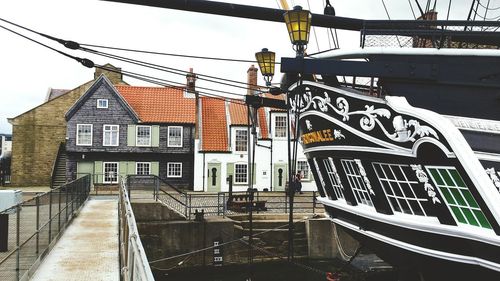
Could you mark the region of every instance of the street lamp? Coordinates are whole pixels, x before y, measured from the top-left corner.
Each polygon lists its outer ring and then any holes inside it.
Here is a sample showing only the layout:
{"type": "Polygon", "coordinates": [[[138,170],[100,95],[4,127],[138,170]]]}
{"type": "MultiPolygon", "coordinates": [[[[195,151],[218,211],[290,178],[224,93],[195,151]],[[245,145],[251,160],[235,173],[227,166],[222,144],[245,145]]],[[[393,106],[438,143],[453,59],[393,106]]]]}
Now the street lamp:
{"type": "Polygon", "coordinates": [[[275,53],[270,51],[266,48],[263,48],[262,51],[255,53],[255,56],[257,60],[261,73],[263,77],[266,82],[266,86],[271,86],[271,82],[274,75],[275,67],[275,53]]]}
{"type": "Polygon", "coordinates": [[[294,46],[294,50],[296,50],[298,56],[303,56],[307,45],[308,44],[310,31],[312,14],[307,10],[302,10],[302,6],[296,6],[291,10],[287,11],[284,15],[284,18],[287,28],[291,42],[294,46]]]}

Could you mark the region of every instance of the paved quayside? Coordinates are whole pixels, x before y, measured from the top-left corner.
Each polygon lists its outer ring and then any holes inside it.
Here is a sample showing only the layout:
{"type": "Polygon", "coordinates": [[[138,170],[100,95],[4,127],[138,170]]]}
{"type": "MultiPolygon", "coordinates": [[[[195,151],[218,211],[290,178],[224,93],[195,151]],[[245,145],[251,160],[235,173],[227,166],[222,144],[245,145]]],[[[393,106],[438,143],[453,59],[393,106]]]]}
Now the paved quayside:
{"type": "Polygon", "coordinates": [[[99,199],[94,198],[89,200],[42,263],[31,280],[57,281],[82,280],[104,280],[108,281],[119,280],[119,257],[118,228],[118,204],[117,199],[99,199]]]}

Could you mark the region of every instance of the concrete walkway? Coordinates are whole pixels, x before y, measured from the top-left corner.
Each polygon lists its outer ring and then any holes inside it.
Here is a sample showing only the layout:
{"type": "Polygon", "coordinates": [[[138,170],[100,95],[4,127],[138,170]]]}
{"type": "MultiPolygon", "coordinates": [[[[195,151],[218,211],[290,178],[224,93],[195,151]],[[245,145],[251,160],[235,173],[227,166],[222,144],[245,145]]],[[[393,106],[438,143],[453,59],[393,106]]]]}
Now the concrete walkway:
{"type": "Polygon", "coordinates": [[[56,245],[43,261],[31,280],[58,281],[73,281],[81,280],[110,281],[119,280],[119,254],[118,231],[118,220],[117,199],[97,199],[89,200],[78,215],[70,225],[56,245]]]}

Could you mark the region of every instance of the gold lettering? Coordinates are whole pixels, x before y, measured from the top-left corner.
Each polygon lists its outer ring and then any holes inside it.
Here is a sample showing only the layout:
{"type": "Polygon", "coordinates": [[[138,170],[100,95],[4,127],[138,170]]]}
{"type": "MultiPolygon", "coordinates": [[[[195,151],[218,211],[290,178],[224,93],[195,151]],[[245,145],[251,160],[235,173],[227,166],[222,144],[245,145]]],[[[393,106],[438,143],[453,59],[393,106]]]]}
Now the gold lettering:
{"type": "Polygon", "coordinates": [[[302,141],[303,144],[307,144],[321,142],[334,141],[334,138],[332,134],[332,130],[330,129],[325,129],[323,130],[310,132],[302,135],[301,137],[302,141]]]}

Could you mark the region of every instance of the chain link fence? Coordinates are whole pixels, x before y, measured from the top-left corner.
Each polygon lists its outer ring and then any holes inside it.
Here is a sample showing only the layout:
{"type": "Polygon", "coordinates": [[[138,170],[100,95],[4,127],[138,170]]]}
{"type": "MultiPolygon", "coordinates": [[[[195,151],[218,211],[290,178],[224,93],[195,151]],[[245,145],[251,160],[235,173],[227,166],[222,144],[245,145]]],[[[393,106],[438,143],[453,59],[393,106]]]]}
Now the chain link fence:
{"type": "Polygon", "coordinates": [[[90,187],[90,176],[85,176],[48,192],[38,195],[31,199],[9,208],[5,210],[0,210],[0,218],[8,225],[7,229],[0,229],[0,242],[7,244],[6,251],[0,253],[0,280],[5,281],[17,281],[22,278],[26,278],[33,265],[42,257],[48,253],[50,244],[56,241],[62,232],[71,221],[75,214],[88,198],[90,187]]]}

